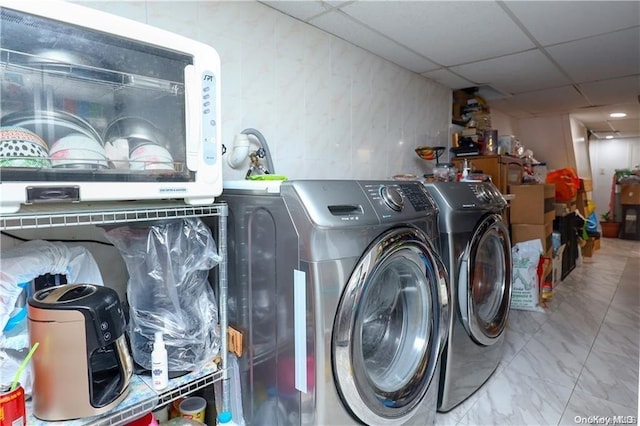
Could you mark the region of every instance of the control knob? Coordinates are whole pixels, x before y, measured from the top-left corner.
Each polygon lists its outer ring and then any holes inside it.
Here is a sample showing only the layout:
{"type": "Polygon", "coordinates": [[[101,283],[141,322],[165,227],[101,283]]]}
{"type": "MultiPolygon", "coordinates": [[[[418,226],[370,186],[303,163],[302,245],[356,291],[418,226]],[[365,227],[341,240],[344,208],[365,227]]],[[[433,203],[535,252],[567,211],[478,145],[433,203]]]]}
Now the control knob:
{"type": "Polygon", "coordinates": [[[398,189],[394,187],[386,186],[382,186],[380,189],[380,193],[383,200],[385,204],[390,208],[395,211],[401,211],[404,205],[404,201],[402,195],[398,189]]]}
{"type": "Polygon", "coordinates": [[[478,185],[476,188],[476,195],[479,200],[485,202],[485,203],[489,203],[491,202],[493,198],[491,193],[482,185],[478,185]]]}

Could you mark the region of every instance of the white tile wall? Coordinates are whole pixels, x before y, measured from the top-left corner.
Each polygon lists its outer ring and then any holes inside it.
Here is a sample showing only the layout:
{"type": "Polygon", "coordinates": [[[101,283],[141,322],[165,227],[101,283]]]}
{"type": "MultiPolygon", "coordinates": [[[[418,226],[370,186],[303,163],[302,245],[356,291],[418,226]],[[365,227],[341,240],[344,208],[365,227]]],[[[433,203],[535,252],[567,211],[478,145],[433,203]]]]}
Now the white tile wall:
{"type": "MultiPolygon", "coordinates": [[[[206,1],[128,1],[80,1],[84,5],[150,24],[212,45],[220,54],[222,66],[222,115],[223,143],[229,148],[235,134],[251,126],[264,134],[273,157],[275,172],[293,178],[360,178],[383,179],[401,173],[421,175],[430,171],[434,162],[419,159],[413,149],[420,145],[449,145],[450,89],[406,70],[338,38],[256,2],[206,1]]],[[[243,179],[249,161],[237,171],[225,166],[225,179],[243,179]]]]}

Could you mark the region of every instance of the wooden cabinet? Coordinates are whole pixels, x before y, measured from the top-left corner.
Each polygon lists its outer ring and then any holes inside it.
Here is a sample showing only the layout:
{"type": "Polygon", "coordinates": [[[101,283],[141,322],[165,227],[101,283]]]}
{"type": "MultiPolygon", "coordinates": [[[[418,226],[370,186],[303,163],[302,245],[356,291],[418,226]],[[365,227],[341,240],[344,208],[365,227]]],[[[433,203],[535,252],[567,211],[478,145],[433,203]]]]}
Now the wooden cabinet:
{"type": "Polygon", "coordinates": [[[462,170],[465,157],[469,163],[472,172],[481,172],[485,174],[490,175],[495,186],[504,194],[508,194],[508,186],[522,183],[523,169],[523,161],[514,157],[502,155],[487,155],[485,156],[457,157],[452,160],[453,164],[458,170],[462,170]]]}

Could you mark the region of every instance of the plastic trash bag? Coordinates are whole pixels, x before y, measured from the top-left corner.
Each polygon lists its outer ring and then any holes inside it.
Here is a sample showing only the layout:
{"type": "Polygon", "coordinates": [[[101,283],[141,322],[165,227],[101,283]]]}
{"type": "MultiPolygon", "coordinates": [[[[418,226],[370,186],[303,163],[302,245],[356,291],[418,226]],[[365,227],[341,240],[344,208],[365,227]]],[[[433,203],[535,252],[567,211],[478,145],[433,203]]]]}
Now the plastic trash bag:
{"type": "Polygon", "coordinates": [[[599,222],[595,213],[596,212],[592,212],[588,217],[586,221],[585,222],[585,228],[587,232],[591,232],[593,233],[598,232],[598,226],[599,222]]]}
{"type": "Polygon", "coordinates": [[[564,168],[562,169],[554,170],[547,173],[546,179],[546,183],[555,184],[555,195],[556,201],[562,203],[569,202],[576,198],[580,183],[578,176],[573,168],[564,168]]]}
{"type": "Polygon", "coordinates": [[[107,232],[107,237],[118,249],[124,258],[129,276],[127,291],[130,318],[128,328],[133,358],[144,369],[151,370],[151,356],[155,331],[162,331],[168,358],[168,372],[183,372],[195,370],[217,355],[220,345],[220,337],[217,329],[218,310],[213,290],[208,280],[209,271],[221,261],[209,228],[198,218],[173,220],[150,226],[126,226],[113,229],[107,232]]]}
{"type": "Polygon", "coordinates": [[[68,284],[83,283],[103,285],[103,280],[99,268],[92,255],[84,246],[69,246],[60,242],[50,242],[42,240],[32,240],[13,247],[3,248],[0,254],[0,346],[2,346],[2,332],[23,289],[18,284],[29,282],[41,275],[50,274],[66,274],[68,284]]]}

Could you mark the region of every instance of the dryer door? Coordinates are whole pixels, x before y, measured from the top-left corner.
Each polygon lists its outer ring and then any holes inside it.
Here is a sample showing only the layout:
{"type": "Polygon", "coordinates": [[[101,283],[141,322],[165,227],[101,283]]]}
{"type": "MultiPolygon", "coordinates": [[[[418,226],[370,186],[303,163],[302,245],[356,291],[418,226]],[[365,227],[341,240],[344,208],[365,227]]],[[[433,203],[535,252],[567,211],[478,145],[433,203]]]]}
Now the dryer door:
{"type": "Polygon", "coordinates": [[[413,416],[436,374],[437,361],[447,337],[449,318],[447,275],[444,265],[422,232],[414,228],[403,227],[386,232],[369,247],[357,264],[346,286],[337,310],[332,336],[332,358],[333,372],[338,391],[346,408],[362,423],[374,425],[389,425],[402,424],[413,416]]]}
{"type": "Polygon", "coordinates": [[[492,214],[483,219],[475,231],[463,255],[460,267],[458,286],[458,294],[459,308],[464,326],[471,337],[481,345],[490,345],[496,342],[506,327],[510,304],[511,292],[511,245],[508,231],[500,216],[492,214]]]}

